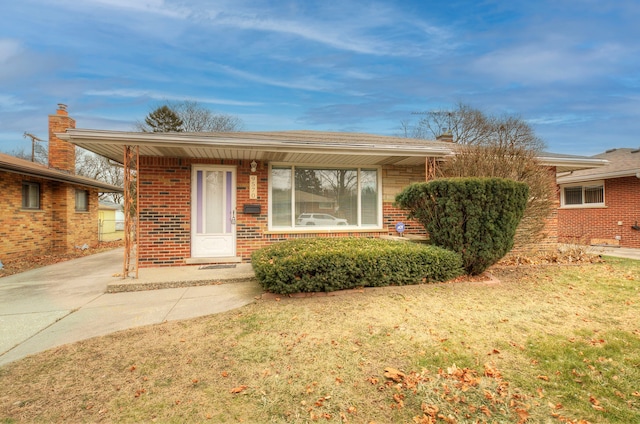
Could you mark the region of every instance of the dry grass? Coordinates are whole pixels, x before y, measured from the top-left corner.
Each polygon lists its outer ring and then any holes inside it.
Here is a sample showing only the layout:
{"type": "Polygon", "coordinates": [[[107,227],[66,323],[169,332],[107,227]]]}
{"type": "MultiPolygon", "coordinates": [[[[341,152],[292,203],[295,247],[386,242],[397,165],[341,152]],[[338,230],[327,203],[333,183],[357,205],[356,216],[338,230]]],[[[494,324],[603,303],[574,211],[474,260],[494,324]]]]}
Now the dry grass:
{"type": "Polygon", "coordinates": [[[501,283],[473,282],[381,288],[343,296],[270,300],[261,300],[235,311],[192,320],[141,328],[65,346],[28,358],[0,369],[0,422],[225,422],[266,423],[347,422],[351,423],[516,422],[640,422],[640,268],[637,261],[610,259],[606,262],[576,266],[510,267],[494,270],[501,283]]]}

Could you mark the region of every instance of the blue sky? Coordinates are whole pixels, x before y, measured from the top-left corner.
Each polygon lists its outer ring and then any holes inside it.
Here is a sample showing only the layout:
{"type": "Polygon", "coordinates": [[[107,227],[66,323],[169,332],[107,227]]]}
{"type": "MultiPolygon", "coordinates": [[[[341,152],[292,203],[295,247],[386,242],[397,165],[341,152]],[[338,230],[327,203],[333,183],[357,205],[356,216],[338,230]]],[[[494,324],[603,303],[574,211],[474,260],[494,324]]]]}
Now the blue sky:
{"type": "Polygon", "coordinates": [[[257,131],[302,129],[361,132],[390,135],[400,134],[400,121],[418,118],[413,112],[446,109],[461,101],[491,114],[514,114],[531,123],[553,152],[592,155],[613,147],[640,147],[640,4],[637,0],[435,1],[389,1],[117,0],[22,0],[4,2],[0,19],[0,151],[31,147],[22,133],[26,131],[47,139],[47,115],[55,112],[57,103],[66,103],[79,128],[129,130],[162,100],[195,100],[216,112],[236,115],[244,121],[246,130],[257,131]]]}

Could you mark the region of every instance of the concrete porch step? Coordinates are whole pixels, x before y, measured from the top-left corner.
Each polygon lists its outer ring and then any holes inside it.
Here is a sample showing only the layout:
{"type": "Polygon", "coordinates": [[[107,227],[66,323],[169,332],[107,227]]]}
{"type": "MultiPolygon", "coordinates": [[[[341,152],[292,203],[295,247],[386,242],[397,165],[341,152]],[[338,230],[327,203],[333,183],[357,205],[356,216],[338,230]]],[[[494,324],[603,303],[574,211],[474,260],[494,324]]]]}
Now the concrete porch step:
{"type": "Polygon", "coordinates": [[[256,276],[250,263],[231,263],[229,264],[215,264],[149,268],[143,268],[139,270],[139,279],[129,277],[124,279],[119,275],[114,275],[113,280],[107,285],[106,292],[113,293],[185,287],[212,285],[254,280],[256,276]]]}

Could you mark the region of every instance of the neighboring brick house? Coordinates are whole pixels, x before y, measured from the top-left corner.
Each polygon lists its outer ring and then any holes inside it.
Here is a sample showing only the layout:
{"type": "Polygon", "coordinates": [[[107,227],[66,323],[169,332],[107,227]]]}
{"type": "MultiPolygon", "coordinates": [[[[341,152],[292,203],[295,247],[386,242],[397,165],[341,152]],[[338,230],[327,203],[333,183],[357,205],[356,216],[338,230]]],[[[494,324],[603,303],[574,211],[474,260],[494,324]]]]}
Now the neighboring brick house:
{"type": "Polygon", "coordinates": [[[640,149],[617,148],[592,157],[597,159],[608,160],[608,165],[595,169],[578,170],[567,173],[559,173],[557,179],[560,186],[560,208],[558,212],[559,226],[559,238],[560,242],[596,245],[610,245],[631,248],[640,248],[640,149]]]}
{"type": "MultiPolygon", "coordinates": [[[[305,131],[221,133],[140,133],[82,129],[69,129],[60,138],[121,163],[125,146],[138,146],[140,155],[137,173],[139,188],[138,212],[139,222],[138,256],[140,268],[158,266],[249,261],[251,253],[262,246],[290,238],[397,235],[395,224],[404,221],[406,234],[424,234],[423,226],[406,220],[407,213],[393,206],[396,194],[412,182],[423,182],[431,172],[433,161],[452,153],[452,142],[420,140],[364,134],[305,131]],[[336,218],[334,226],[327,217],[310,217],[310,212],[321,212],[336,218]]],[[[599,165],[599,160],[546,154],[542,161],[553,173],[599,165]]]]}
{"type": "Polygon", "coordinates": [[[76,246],[95,246],[98,242],[98,192],[122,192],[121,188],[75,174],[75,147],[55,137],[55,133],[75,126],[74,121],[67,116],[66,110],[60,108],[55,115],[49,117],[50,136],[49,145],[49,167],[0,153],[0,188],[2,195],[0,206],[0,260],[7,260],[30,255],[39,255],[53,252],[60,253],[68,252],[76,246]]]}

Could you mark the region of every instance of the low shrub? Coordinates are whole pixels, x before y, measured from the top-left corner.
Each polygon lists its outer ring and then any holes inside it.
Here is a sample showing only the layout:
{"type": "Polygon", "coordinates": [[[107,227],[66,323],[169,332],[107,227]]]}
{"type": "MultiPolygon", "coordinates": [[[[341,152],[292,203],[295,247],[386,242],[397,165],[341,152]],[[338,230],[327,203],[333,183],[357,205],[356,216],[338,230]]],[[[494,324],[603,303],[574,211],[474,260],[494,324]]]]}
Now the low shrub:
{"type": "Polygon", "coordinates": [[[466,272],[473,275],[479,274],[503,257],[513,246],[516,229],[523,216],[527,202],[529,190],[526,184],[503,178],[443,178],[424,183],[417,183],[409,186],[396,196],[396,204],[402,208],[409,210],[409,217],[415,219],[424,225],[434,245],[457,252],[461,254],[466,272]]]}
{"type": "Polygon", "coordinates": [[[256,276],[265,290],[279,294],[287,294],[299,292],[327,292],[366,286],[370,287],[379,286],[415,284],[425,282],[446,281],[462,274],[462,259],[458,254],[438,247],[399,241],[359,238],[315,238],[311,239],[298,239],[277,243],[254,252],[252,256],[252,263],[256,276]]]}

